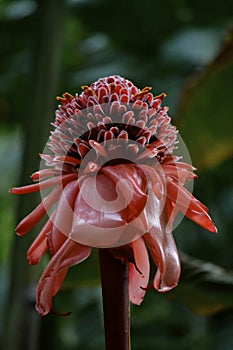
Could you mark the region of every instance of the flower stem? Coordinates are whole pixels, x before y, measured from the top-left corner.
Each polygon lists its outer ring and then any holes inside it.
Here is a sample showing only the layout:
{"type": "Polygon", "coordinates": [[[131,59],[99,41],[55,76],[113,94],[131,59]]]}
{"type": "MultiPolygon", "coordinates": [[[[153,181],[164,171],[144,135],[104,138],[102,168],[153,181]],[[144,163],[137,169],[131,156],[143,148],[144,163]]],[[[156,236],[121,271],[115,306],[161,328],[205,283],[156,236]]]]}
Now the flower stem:
{"type": "Polygon", "coordinates": [[[105,339],[105,350],[130,350],[130,336],[129,313],[129,303],[128,280],[128,265],[113,257],[107,249],[99,249],[99,258],[101,278],[102,288],[103,307],[104,317],[105,339]]]}

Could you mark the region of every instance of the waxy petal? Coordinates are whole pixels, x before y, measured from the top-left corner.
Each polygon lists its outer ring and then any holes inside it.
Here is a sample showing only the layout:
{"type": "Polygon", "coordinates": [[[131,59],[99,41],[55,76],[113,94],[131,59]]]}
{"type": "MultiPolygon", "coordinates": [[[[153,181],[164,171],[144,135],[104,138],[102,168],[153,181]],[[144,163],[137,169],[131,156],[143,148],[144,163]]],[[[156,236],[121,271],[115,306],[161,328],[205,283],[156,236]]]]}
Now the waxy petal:
{"type": "Polygon", "coordinates": [[[54,217],[53,222],[53,227],[51,233],[47,237],[47,242],[48,248],[50,255],[54,255],[60,248],[64,243],[71,230],[74,211],[74,204],[77,194],[79,187],[78,181],[73,181],[68,183],[64,189],[59,200],[54,217]]]}
{"type": "Polygon", "coordinates": [[[160,200],[164,194],[165,192],[166,185],[164,180],[156,170],[155,168],[145,165],[141,165],[140,167],[150,181],[154,195],[160,200]]]}
{"type": "Polygon", "coordinates": [[[31,179],[34,181],[36,181],[40,180],[45,177],[50,177],[52,176],[61,174],[60,170],[54,169],[43,169],[41,170],[36,172],[31,175],[31,179]]]}
{"type": "Polygon", "coordinates": [[[208,214],[208,208],[199,201],[185,188],[179,185],[174,181],[167,179],[167,195],[174,203],[177,208],[185,215],[193,221],[205,229],[216,234],[217,230],[211,219],[208,214]]]}
{"type": "Polygon", "coordinates": [[[185,214],[185,216],[192,220],[194,222],[208,231],[213,233],[217,233],[217,229],[209,215],[205,212],[200,212],[202,211],[196,212],[198,211],[188,209],[185,214]]]}
{"type": "Polygon", "coordinates": [[[153,281],[153,285],[156,290],[160,292],[166,292],[170,290],[176,286],[178,282],[180,275],[180,263],[178,254],[176,246],[173,237],[171,230],[166,230],[162,224],[161,227],[153,227],[144,237],[147,242],[152,258],[157,266],[157,270],[153,281]]]}
{"type": "Polygon", "coordinates": [[[139,237],[139,239],[131,243],[130,246],[132,247],[134,255],[135,264],[129,262],[129,297],[131,302],[137,305],[140,305],[142,301],[145,294],[149,279],[150,266],[149,259],[146,247],[143,239],[139,237]]]}
{"type": "Polygon", "coordinates": [[[54,221],[54,226],[61,232],[65,235],[68,236],[71,230],[73,217],[74,213],[74,205],[79,189],[79,185],[78,180],[74,180],[76,181],[69,182],[65,187],[62,192],[57,205],[56,211],[56,215],[54,221]]]}
{"type": "Polygon", "coordinates": [[[145,210],[148,221],[148,232],[143,237],[147,243],[152,257],[157,268],[157,270],[153,284],[155,289],[161,292],[164,292],[170,290],[177,285],[180,274],[180,264],[176,246],[169,226],[167,226],[167,219],[166,210],[163,202],[156,197],[153,192],[150,183],[148,189],[148,202],[145,210]]]}
{"type": "Polygon", "coordinates": [[[17,225],[16,230],[17,235],[23,235],[29,231],[31,229],[39,222],[54,203],[58,200],[60,195],[62,191],[62,187],[60,186],[56,188],[48,195],[48,196],[44,198],[42,202],[28,215],[17,225]]]}
{"type": "Polygon", "coordinates": [[[47,236],[51,231],[53,227],[54,211],[51,216],[43,227],[39,234],[33,242],[27,252],[27,259],[28,263],[32,265],[37,264],[42,256],[46,251],[48,247],[47,244],[47,236]]]}
{"type": "Polygon", "coordinates": [[[56,253],[64,243],[66,241],[67,237],[56,228],[56,226],[53,226],[52,230],[47,236],[47,242],[48,250],[51,256],[55,255],[56,253]]]}
{"type": "Polygon", "coordinates": [[[78,242],[87,244],[87,239],[89,245],[94,246],[98,243],[97,247],[108,247],[118,241],[123,233],[126,225],[126,216],[124,210],[117,210],[117,208],[123,206],[124,209],[124,202],[121,197],[117,195],[114,183],[109,178],[103,174],[100,174],[95,177],[84,178],[80,185],[80,190],[77,195],[74,208],[74,213],[72,229],[70,235],[72,239],[78,242]]]}
{"type": "Polygon", "coordinates": [[[121,189],[122,193],[126,200],[128,204],[128,221],[135,218],[139,216],[139,215],[143,210],[145,206],[147,200],[147,196],[145,193],[147,189],[147,183],[146,178],[142,170],[134,165],[130,164],[119,164],[116,166],[107,166],[102,169],[102,172],[117,185],[119,181],[123,180],[121,189]]]}
{"type": "Polygon", "coordinates": [[[176,166],[177,163],[172,164],[174,165],[161,165],[161,169],[165,173],[161,175],[168,176],[169,176],[178,181],[179,183],[184,184],[189,180],[193,179],[197,177],[197,175],[187,169],[176,166]]]}
{"type": "Polygon", "coordinates": [[[67,183],[77,178],[77,174],[73,173],[70,174],[57,176],[50,179],[45,180],[38,183],[20,187],[15,187],[10,189],[9,192],[15,194],[23,194],[36,192],[38,191],[52,187],[52,186],[61,185],[64,187],[67,183]]]}
{"type": "Polygon", "coordinates": [[[75,207],[75,213],[72,230],[70,237],[80,243],[103,248],[110,246],[123,245],[139,237],[147,231],[147,219],[143,210],[145,206],[147,195],[142,191],[146,189],[147,182],[145,181],[144,174],[141,170],[129,164],[104,167],[96,177],[84,177],[80,183],[80,191],[77,196],[75,207]]]}
{"type": "Polygon", "coordinates": [[[21,194],[35,192],[53,186],[57,186],[29,215],[18,224],[16,231],[18,235],[23,235],[35,225],[56,202],[58,202],[53,213],[27,252],[28,263],[36,264],[47,249],[52,257],[40,279],[37,290],[37,311],[44,316],[52,310],[52,297],[58,292],[70,266],[80,262],[88,257],[92,246],[99,248],[107,248],[113,256],[129,266],[129,298],[135,304],[140,304],[147,288],[150,268],[146,242],[157,270],[153,280],[153,287],[162,293],[176,286],[180,275],[180,264],[177,250],[172,234],[173,221],[179,211],[195,222],[209,231],[217,232],[208,214],[208,209],[191,194],[183,185],[196,177],[193,166],[180,161],[182,157],[172,155],[177,143],[177,130],[171,123],[171,119],[167,114],[168,108],[161,105],[164,94],[153,97],[149,87],[140,90],[131,82],[117,75],[100,79],[89,86],[83,86],[83,92],[74,96],[66,93],[59,100],[61,104],[56,112],[55,130],[51,132],[48,145],[53,154],[40,154],[46,165],[54,168],[40,170],[32,175],[32,181],[45,180],[36,184],[11,189],[10,193],[21,194]]]}
{"type": "Polygon", "coordinates": [[[69,267],[76,264],[81,262],[87,258],[90,254],[92,248],[85,246],[81,245],[67,238],[65,242],[57,252],[52,258],[43,273],[38,284],[37,289],[37,301],[36,308],[39,314],[43,316],[47,314],[51,311],[52,307],[52,297],[57,293],[60,288],[69,267]]]}

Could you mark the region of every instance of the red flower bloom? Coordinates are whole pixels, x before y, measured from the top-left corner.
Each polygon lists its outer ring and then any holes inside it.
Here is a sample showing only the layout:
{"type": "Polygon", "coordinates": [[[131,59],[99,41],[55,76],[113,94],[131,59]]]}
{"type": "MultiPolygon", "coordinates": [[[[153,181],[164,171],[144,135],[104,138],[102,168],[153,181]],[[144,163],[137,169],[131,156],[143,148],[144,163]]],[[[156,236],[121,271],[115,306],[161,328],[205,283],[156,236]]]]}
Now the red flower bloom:
{"type": "Polygon", "coordinates": [[[37,289],[37,311],[42,315],[49,313],[52,307],[52,298],[59,290],[69,267],[86,259],[91,251],[91,247],[106,248],[116,257],[129,265],[129,286],[130,300],[136,304],[140,304],[147,288],[149,277],[149,261],[147,247],[157,268],[153,281],[154,288],[162,293],[176,286],[180,273],[180,262],[172,234],[172,224],[179,211],[204,228],[215,233],[216,229],[207,213],[208,209],[194,197],[183,185],[188,181],[196,177],[193,173],[194,168],[171,154],[177,142],[177,130],[170,122],[166,107],[160,107],[165,94],[153,97],[149,87],[140,90],[129,81],[119,76],[111,76],[99,80],[89,86],[83,86],[83,93],[74,97],[67,93],[58,98],[61,104],[56,112],[55,129],[51,134],[48,145],[52,154],[42,154],[41,158],[45,161],[47,168],[33,174],[31,179],[37,183],[19,188],[11,188],[10,193],[21,194],[33,192],[52,187],[54,188],[31,213],[18,224],[16,231],[19,236],[27,233],[56,202],[56,206],[44,227],[27,252],[28,264],[37,264],[44,253],[48,250],[51,258],[40,279],[37,289]]]}

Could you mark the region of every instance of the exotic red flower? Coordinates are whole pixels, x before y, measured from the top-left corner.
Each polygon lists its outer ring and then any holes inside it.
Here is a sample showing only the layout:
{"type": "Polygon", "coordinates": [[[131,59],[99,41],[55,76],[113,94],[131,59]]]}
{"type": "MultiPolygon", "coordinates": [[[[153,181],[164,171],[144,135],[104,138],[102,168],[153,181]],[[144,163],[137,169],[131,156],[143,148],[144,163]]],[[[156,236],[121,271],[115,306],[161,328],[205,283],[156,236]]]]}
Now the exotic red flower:
{"type": "Polygon", "coordinates": [[[10,192],[16,194],[24,194],[55,187],[31,213],[18,224],[16,231],[19,236],[25,234],[57,203],[47,222],[27,252],[28,264],[37,264],[44,253],[48,250],[51,258],[40,279],[37,289],[37,311],[44,316],[52,310],[52,299],[61,286],[69,267],[86,259],[89,255],[92,247],[107,248],[115,258],[128,264],[129,272],[129,286],[130,300],[136,304],[140,304],[148,287],[149,273],[149,261],[147,247],[157,268],[153,281],[154,288],[163,293],[177,285],[180,273],[180,263],[172,232],[172,225],[178,212],[182,212],[187,217],[209,231],[216,232],[216,228],[207,213],[208,209],[194,197],[184,186],[187,181],[195,178],[193,167],[172,154],[177,142],[177,130],[170,122],[166,107],[160,105],[165,94],[153,97],[148,86],[141,90],[129,81],[119,76],[112,76],[98,80],[89,86],[83,86],[83,92],[75,97],[67,93],[58,98],[61,104],[56,112],[55,130],[51,132],[48,145],[52,154],[42,154],[41,158],[45,161],[47,168],[33,174],[31,179],[37,183],[19,188],[12,188],[10,192]]]}

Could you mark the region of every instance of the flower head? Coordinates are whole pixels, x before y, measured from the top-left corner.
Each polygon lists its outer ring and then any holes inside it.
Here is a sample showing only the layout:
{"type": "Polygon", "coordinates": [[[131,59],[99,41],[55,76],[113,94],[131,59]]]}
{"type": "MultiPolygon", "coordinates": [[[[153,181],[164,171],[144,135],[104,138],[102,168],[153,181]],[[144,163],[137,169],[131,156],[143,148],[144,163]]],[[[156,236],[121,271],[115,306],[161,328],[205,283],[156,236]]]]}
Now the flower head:
{"type": "Polygon", "coordinates": [[[171,123],[167,108],[161,106],[164,94],[153,97],[150,86],[141,90],[128,80],[116,75],[100,79],[89,86],[82,86],[83,92],[74,96],[67,93],[57,99],[60,103],[48,144],[49,154],[41,154],[41,158],[45,162],[46,168],[38,171],[31,176],[35,184],[11,189],[10,193],[21,194],[33,192],[52,187],[54,188],[31,213],[18,224],[16,231],[19,236],[25,234],[53,207],[52,214],[27,252],[27,259],[30,264],[37,264],[44,253],[48,251],[51,258],[40,279],[37,289],[37,310],[43,316],[52,310],[52,299],[61,286],[69,267],[86,259],[89,255],[92,247],[108,249],[114,257],[129,265],[129,286],[130,300],[136,304],[140,304],[148,287],[150,265],[149,264],[148,249],[157,268],[152,284],[157,291],[164,292],[170,290],[178,283],[180,272],[180,263],[171,228],[179,211],[202,227],[212,232],[217,231],[208,214],[208,209],[194,197],[184,186],[186,182],[195,178],[194,169],[190,164],[182,162],[180,157],[172,155],[177,143],[177,130],[171,123]]]}

